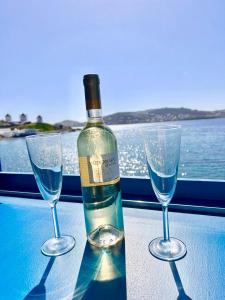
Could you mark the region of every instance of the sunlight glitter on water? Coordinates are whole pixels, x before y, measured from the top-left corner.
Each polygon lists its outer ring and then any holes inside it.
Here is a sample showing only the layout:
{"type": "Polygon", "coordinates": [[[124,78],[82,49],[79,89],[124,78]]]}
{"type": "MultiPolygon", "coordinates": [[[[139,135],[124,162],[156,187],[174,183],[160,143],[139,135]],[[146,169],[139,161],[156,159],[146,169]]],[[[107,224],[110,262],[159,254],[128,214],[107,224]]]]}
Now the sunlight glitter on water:
{"type": "MultiPolygon", "coordinates": [[[[204,120],[182,121],[177,123],[182,125],[182,132],[181,155],[179,170],[179,177],[188,178],[225,179],[225,119],[215,119],[211,120],[204,120]]],[[[117,138],[118,146],[120,170],[121,176],[140,176],[144,177],[148,176],[142,133],[154,124],[133,124],[131,125],[115,125],[111,127],[117,138]]],[[[0,155],[2,172],[32,172],[27,152],[24,138],[18,138],[16,139],[5,139],[0,141],[0,155]]],[[[79,167],[77,153],[77,147],[76,143],[79,132],[70,133],[62,134],[64,172],[64,174],[79,174],[79,167]]]]}

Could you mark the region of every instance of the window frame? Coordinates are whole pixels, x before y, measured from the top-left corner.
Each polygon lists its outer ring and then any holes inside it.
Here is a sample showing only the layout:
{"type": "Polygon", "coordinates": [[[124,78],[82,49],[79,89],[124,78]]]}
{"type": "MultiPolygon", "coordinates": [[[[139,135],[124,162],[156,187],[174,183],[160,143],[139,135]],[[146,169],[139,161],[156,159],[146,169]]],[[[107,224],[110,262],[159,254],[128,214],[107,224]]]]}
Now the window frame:
{"type": "MultiPolygon", "coordinates": [[[[182,179],[178,179],[174,196],[169,206],[171,211],[206,214],[225,216],[225,180],[204,180],[182,179]]],[[[149,179],[141,177],[121,177],[121,184],[123,203],[124,206],[129,207],[151,209],[161,209],[161,205],[156,198],[149,179]]],[[[0,196],[9,196],[42,199],[35,180],[33,173],[16,173],[0,172],[0,196]]],[[[79,175],[63,175],[63,183],[61,197],[61,201],[76,202],[82,203],[80,179],[79,175]]]]}

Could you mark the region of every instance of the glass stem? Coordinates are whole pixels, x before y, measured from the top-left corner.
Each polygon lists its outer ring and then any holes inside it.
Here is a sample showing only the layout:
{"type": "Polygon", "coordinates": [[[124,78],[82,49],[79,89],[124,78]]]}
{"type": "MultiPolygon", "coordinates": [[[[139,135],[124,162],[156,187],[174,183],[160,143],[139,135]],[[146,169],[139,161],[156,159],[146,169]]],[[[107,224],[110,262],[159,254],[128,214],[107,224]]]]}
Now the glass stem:
{"type": "Polygon", "coordinates": [[[164,240],[166,241],[170,240],[169,232],[169,228],[168,213],[168,206],[162,206],[163,216],[163,230],[164,240]]]}
{"type": "Polygon", "coordinates": [[[60,238],[60,233],[58,221],[56,206],[56,204],[54,204],[51,208],[52,213],[53,221],[54,228],[55,238],[60,238]]]}

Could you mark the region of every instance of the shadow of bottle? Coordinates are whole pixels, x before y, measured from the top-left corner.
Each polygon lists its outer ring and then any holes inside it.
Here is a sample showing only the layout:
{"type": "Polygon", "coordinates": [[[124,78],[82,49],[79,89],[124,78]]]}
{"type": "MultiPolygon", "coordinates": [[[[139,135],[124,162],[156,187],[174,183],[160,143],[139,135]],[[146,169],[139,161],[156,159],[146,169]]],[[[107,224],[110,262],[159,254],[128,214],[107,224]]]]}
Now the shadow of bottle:
{"type": "Polygon", "coordinates": [[[179,294],[177,300],[192,300],[192,298],[191,298],[186,294],[184,289],[183,286],[181,279],[176,266],[175,262],[170,262],[170,267],[176,284],[177,288],[179,294]]]}
{"type": "Polygon", "coordinates": [[[45,282],[49,274],[56,257],[51,257],[48,263],[40,281],[38,285],[37,285],[25,296],[23,300],[37,299],[41,300],[45,300],[46,298],[46,293],[45,282]]]}
{"type": "Polygon", "coordinates": [[[126,278],[125,255],[125,242],[124,240],[115,246],[108,249],[103,250],[96,248],[92,246],[87,242],[83,256],[73,297],[74,300],[79,300],[83,299],[88,300],[88,299],[93,300],[97,299],[99,300],[104,299],[110,300],[112,299],[123,300],[127,299],[126,288],[126,278]]]}

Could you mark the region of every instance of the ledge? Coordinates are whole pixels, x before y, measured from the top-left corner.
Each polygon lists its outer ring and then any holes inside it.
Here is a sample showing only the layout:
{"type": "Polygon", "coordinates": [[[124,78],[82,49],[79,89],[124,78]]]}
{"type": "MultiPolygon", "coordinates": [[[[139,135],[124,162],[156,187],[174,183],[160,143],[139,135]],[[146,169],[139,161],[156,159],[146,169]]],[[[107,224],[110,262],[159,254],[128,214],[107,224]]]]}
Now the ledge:
{"type": "Polygon", "coordinates": [[[86,238],[82,204],[61,202],[57,203],[60,228],[63,233],[73,235],[76,239],[76,246],[71,252],[56,258],[45,257],[40,251],[41,244],[53,235],[53,230],[50,210],[47,202],[20,198],[0,197],[0,209],[1,245],[0,252],[1,268],[0,272],[1,278],[0,284],[1,296],[3,300],[20,299],[46,299],[53,300],[58,299],[117,300],[150,299],[154,300],[183,299],[225,299],[224,280],[225,261],[223,253],[225,253],[225,218],[189,214],[169,213],[171,235],[182,240],[187,245],[187,255],[181,260],[173,263],[169,263],[157,260],[149,254],[148,247],[149,242],[162,234],[162,217],[161,212],[142,209],[124,208],[125,234],[125,241],[107,251],[101,251],[90,246],[86,240],[86,238]]]}
{"type": "MultiPolygon", "coordinates": [[[[181,179],[178,179],[176,190],[170,206],[170,210],[179,211],[225,215],[225,181],[181,179]]],[[[151,184],[149,179],[140,177],[121,177],[121,186],[124,206],[141,208],[162,209],[156,198],[152,189],[151,184]]],[[[31,198],[41,198],[40,194],[35,181],[34,175],[30,173],[0,173],[0,195],[5,195],[10,196],[31,198]]],[[[75,175],[63,175],[63,182],[61,200],[72,202],[82,202],[81,195],[80,177],[75,175]]]]}

